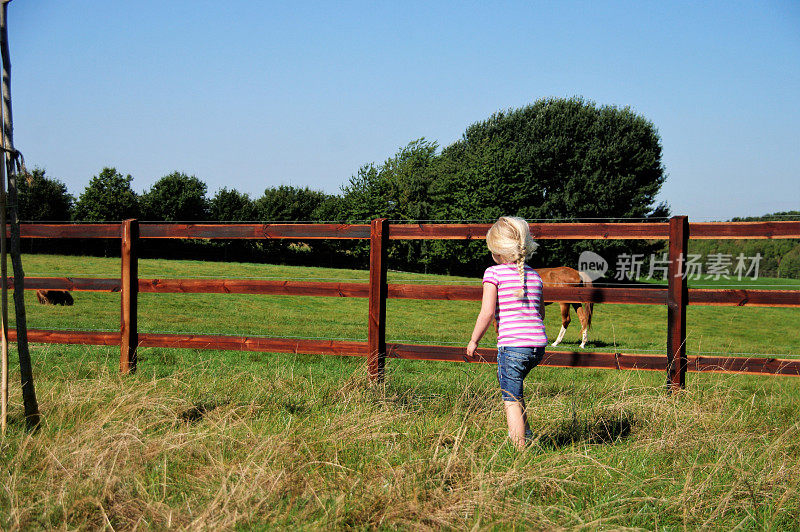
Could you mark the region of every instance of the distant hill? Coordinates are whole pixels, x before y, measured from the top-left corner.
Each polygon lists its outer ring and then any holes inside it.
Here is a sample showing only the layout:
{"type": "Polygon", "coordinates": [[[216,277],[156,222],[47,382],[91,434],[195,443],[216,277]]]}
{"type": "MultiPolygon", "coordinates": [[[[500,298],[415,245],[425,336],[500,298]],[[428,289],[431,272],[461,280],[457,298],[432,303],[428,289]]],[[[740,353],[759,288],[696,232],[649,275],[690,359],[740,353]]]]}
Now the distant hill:
{"type": "MultiPolygon", "coordinates": [[[[701,254],[703,258],[702,263],[707,264],[707,255],[720,253],[727,255],[731,255],[734,260],[741,252],[746,257],[754,257],[759,252],[762,257],[759,264],[759,276],[800,279],[800,239],[781,239],[775,240],[754,239],[750,240],[690,240],[688,254],[701,254]]],[[[800,211],[786,211],[755,217],[737,217],[730,220],[732,222],[755,221],[800,221],[800,211]]]]}

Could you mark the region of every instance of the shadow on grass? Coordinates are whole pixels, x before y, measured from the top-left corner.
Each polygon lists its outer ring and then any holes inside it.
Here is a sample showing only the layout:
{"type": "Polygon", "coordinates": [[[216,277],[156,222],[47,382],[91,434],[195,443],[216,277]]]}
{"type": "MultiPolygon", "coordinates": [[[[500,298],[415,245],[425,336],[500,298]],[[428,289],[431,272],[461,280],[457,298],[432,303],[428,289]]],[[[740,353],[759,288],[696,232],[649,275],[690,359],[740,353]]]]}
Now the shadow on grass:
{"type": "Polygon", "coordinates": [[[189,424],[195,423],[203,419],[207,414],[222,405],[220,403],[212,402],[197,402],[193,406],[182,412],[178,416],[179,420],[189,424]]]}
{"type": "Polygon", "coordinates": [[[547,349],[556,351],[561,350],[569,350],[571,349],[577,351],[588,351],[592,348],[599,348],[614,347],[614,343],[610,343],[600,340],[588,340],[584,348],[579,348],[580,340],[565,340],[556,347],[548,346],[547,349]]]}
{"type": "Polygon", "coordinates": [[[574,414],[572,418],[563,421],[553,428],[543,433],[538,436],[538,443],[543,447],[551,449],[557,449],[577,443],[602,444],[612,444],[628,437],[636,423],[635,418],[630,413],[624,411],[620,412],[601,412],[585,416],[574,414]]]}

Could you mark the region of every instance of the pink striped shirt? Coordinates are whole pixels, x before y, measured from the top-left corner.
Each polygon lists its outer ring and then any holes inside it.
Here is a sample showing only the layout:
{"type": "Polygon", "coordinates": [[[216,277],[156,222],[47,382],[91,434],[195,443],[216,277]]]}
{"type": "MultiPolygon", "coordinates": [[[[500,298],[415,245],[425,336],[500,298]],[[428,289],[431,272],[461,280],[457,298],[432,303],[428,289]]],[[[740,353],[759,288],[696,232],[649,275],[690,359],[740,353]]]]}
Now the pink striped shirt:
{"type": "Polygon", "coordinates": [[[547,338],[543,321],[539,311],[539,306],[542,295],[542,281],[538,273],[526,264],[524,268],[525,278],[525,292],[521,299],[514,293],[522,288],[516,264],[512,263],[506,263],[493,266],[486,269],[483,279],[484,283],[490,283],[497,286],[498,294],[495,312],[495,318],[499,324],[497,346],[518,347],[539,347],[547,345],[547,338]]]}

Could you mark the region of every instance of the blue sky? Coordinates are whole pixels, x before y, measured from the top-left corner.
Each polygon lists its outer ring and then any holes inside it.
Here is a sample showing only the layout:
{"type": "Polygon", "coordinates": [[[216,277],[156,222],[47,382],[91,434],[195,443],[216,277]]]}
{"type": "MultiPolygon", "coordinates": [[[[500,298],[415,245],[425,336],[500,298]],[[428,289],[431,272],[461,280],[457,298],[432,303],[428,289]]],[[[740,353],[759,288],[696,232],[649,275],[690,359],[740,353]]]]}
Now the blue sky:
{"type": "Polygon", "coordinates": [[[653,122],[661,135],[668,178],[659,198],[692,220],[711,220],[800,208],[800,2],[788,1],[736,2],[342,2],[322,3],[239,1],[13,1],[9,7],[15,142],[29,164],[64,182],[76,197],[104,165],[134,176],[134,188],[141,193],[162,176],[176,170],[195,175],[208,184],[210,195],[225,185],[258,196],[266,187],[287,184],[336,192],[364,163],[384,161],[411,140],[424,137],[445,146],[460,138],[467,126],[499,110],[523,106],[543,97],[581,96],[598,104],[628,106],[653,122]]]}

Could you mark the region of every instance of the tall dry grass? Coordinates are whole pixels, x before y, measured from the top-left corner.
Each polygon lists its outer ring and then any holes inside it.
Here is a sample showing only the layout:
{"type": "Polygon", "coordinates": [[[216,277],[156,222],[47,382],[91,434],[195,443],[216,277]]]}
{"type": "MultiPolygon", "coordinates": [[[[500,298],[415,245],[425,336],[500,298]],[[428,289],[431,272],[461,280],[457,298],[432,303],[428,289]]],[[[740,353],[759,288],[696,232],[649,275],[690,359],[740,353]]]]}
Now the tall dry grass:
{"type": "MultiPolygon", "coordinates": [[[[113,365],[89,355],[37,371],[37,382],[45,423],[34,435],[24,430],[19,394],[12,395],[11,429],[0,449],[0,526],[4,529],[226,529],[237,528],[428,529],[432,528],[509,529],[795,528],[800,517],[800,424],[797,417],[798,387],[792,380],[717,376],[697,378],[688,391],[669,396],[650,375],[537,368],[528,380],[526,393],[534,443],[520,454],[508,442],[499,398],[490,368],[460,367],[429,363],[391,364],[386,386],[371,386],[357,363],[321,379],[297,357],[276,357],[246,368],[212,363],[209,353],[200,353],[203,362],[190,362],[166,376],[144,371],[134,377],[119,377],[113,365]]],[[[53,363],[59,354],[44,355],[53,363]]]]}

